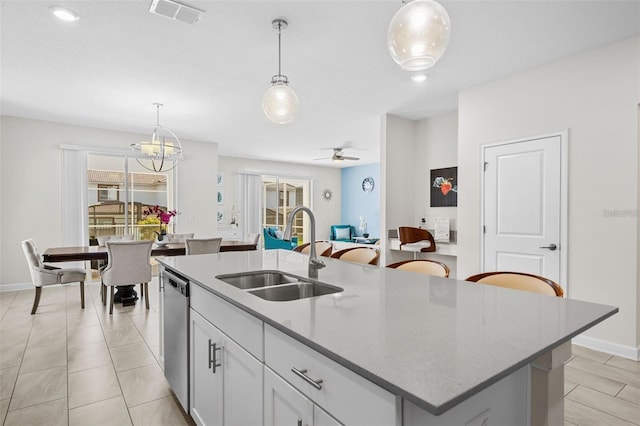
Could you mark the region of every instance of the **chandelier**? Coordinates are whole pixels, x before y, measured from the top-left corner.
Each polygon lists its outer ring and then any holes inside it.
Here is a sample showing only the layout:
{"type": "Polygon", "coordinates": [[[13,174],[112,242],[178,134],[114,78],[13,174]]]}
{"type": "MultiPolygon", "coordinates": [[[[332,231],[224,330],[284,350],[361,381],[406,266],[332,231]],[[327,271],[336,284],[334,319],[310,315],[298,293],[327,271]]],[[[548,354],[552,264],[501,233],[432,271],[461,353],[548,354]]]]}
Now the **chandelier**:
{"type": "Polygon", "coordinates": [[[402,69],[409,71],[421,71],[430,68],[440,59],[447,47],[450,36],[450,20],[446,10],[437,2],[430,0],[403,0],[403,4],[393,17],[388,28],[387,42],[390,53],[395,62],[399,64],[402,69]]]}
{"type": "Polygon", "coordinates": [[[265,93],[263,99],[263,110],[268,119],[273,122],[279,124],[288,124],[294,120],[298,109],[298,98],[294,90],[288,86],[289,82],[287,76],[281,74],[281,34],[282,30],[287,28],[288,24],[286,20],[282,19],[276,19],[272,21],[272,27],[278,30],[278,74],[273,76],[271,82],[271,86],[265,93]]]}
{"type": "Polygon", "coordinates": [[[159,115],[159,111],[163,104],[159,103],[155,103],[157,119],[156,125],[152,132],[150,140],[139,141],[131,145],[134,152],[141,154],[135,159],[139,164],[146,169],[154,172],[169,171],[176,167],[178,160],[182,159],[183,148],[178,138],[174,133],[160,125],[159,115]]]}

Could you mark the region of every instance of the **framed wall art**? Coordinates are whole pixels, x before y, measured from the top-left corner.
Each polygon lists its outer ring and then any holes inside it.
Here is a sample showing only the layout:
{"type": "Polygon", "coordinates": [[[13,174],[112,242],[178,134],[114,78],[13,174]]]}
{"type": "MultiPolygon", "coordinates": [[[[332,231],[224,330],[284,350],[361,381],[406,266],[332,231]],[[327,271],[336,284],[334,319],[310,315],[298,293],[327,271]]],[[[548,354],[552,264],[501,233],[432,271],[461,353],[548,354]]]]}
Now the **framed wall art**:
{"type": "Polygon", "coordinates": [[[431,174],[430,207],[453,207],[457,206],[458,181],[457,180],[457,167],[448,167],[450,168],[434,169],[431,170],[431,174]]]}

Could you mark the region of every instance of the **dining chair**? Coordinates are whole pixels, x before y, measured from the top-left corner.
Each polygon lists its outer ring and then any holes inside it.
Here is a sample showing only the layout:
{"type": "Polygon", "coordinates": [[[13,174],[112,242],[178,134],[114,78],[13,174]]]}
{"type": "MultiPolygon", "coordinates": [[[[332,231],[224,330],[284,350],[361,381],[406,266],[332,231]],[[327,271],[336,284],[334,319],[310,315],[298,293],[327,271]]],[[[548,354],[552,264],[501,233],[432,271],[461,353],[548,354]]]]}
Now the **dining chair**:
{"type": "Polygon", "coordinates": [[[211,253],[219,253],[222,237],[218,237],[214,238],[200,239],[195,239],[189,238],[185,239],[186,255],[208,254],[211,253]]]}
{"type": "Polygon", "coordinates": [[[532,274],[516,272],[495,271],[497,272],[487,272],[474,275],[466,278],[467,281],[509,288],[560,297],[563,297],[563,290],[560,285],[549,279],[532,274]]]}
{"type": "Polygon", "coordinates": [[[366,264],[373,265],[378,265],[378,262],[380,254],[379,251],[373,248],[365,247],[353,247],[337,251],[329,257],[333,258],[353,262],[366,264]]]}
{"type": "Polygon", "coordinates": [[[248,236],[248,241],[252,242],[250,243],[256,245],[256,250],[260,239],[260,234],[258,233],[250,233],[248,236]]]}
{"type": "Polygon", "coordinates": [[[388,268],[394,268],[399,270],[403,270],[441,277],[449,277],[450,271],[449,267],[444,263],[432,260],[424,259],[419,259],[415,260],[406,260],[387,265],[388,268]]]}
{"type": "Polygon", "coordinates": [[[398,236],[400,240],[400,250],[405,251],[410,251],[414,253],[414,259],[417,259],[417,254],[427,252],[436,252],[436,243],[431,233],[425,229],[412,227],[398,227],[398,236]]]}
{"type": "Polygon", "coordinates": [[[194,233],[174,233],[172,234],[167,234],[166,237],[168,243],[177,243],[184,242],[187,238],[191,238],[190,239],[194,237],[194,233]]]}
{"type": "MultiPolygon", "coordinates": [[[[149,309],[149,299],[148,284],[152,278],[152,268],[150,262],[150,258],[152,247],[152,242],[147,240],[139,241],[107,241],[106,244],[108,256],[108,261],[107,266],[101,271],[102,284],[110,288],[110,303],[109,312],[111,315],[113,311],[114,295],[114,286],[124,286],[140,284],[141,288],[141,297],[145,298],[146,309],[149,309]]],[[[107,303],[103,299],[103,304],[107,303]]]]}
{"type": "Polygon", "coordinates": [[[32,282],[35,288],[35,293],[34,302],[32,307],[31,314],[35,314],[38,307],[42,291],[42,287],[57,284],[66,284],[76,282],[80,283],[81,306],[83,310],[85,306],[84,299],[84,284],[86,277],[86,270],[79,268],[59,268],[43,264],[41,256],[33,239],[28,239],[21,242],[21,244],[25,257],[28,264],[32,282]]]}
{"type": "Polygon", "coordinates": [[[99,247],[105,247],[106,242],[109,241],[129,241],[133,240],[133,235],[131,234],[129,235],[110,235],[98,236],[97,238],[99,247]]]}
{"type": "MultiPolygon", "coordinates": [[[[332,253],[333,249],[333,244],[328,241],[316,241],[316,252],[319,256],[330,257],[332,253]]],[[[302,253],[309,254],[311,248],[310,243],[306,243],[296,247],[293,251],[302,253]]]]}

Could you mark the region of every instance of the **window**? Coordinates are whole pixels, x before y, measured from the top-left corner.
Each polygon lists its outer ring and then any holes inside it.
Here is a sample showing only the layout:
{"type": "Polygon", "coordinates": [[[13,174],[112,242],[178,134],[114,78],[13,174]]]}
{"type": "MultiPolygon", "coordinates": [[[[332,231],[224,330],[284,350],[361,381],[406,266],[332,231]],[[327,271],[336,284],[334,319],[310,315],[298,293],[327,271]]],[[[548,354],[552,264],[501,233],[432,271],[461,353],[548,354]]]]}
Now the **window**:
{"type": "Polygon", "coordinates": [[[97,197],[98,201],[119,201],[119,185],[113,185],[97,184],[98,193],[97,197]]]}

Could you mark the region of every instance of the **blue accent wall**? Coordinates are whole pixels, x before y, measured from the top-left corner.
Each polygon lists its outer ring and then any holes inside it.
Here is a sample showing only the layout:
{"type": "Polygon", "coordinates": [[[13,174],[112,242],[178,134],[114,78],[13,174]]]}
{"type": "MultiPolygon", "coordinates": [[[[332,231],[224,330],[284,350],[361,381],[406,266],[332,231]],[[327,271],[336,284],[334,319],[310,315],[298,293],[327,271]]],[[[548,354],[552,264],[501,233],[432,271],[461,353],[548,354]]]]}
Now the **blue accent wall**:
{"type": "Polygon", "coordinates": [[[367,223],[367,231],[371,237],[380,238],[380,169],[378,163],[345,168],[341,169],[341,224],[347,224],[355,226],[357,235],[361,236],[363,232],[359,229],[360,221],[359,217],[362,216],[367,223]],[[368,177],[374,178],[374,188],[372,192],[364,192],[362,188],[362,181],[368,177]]]}

